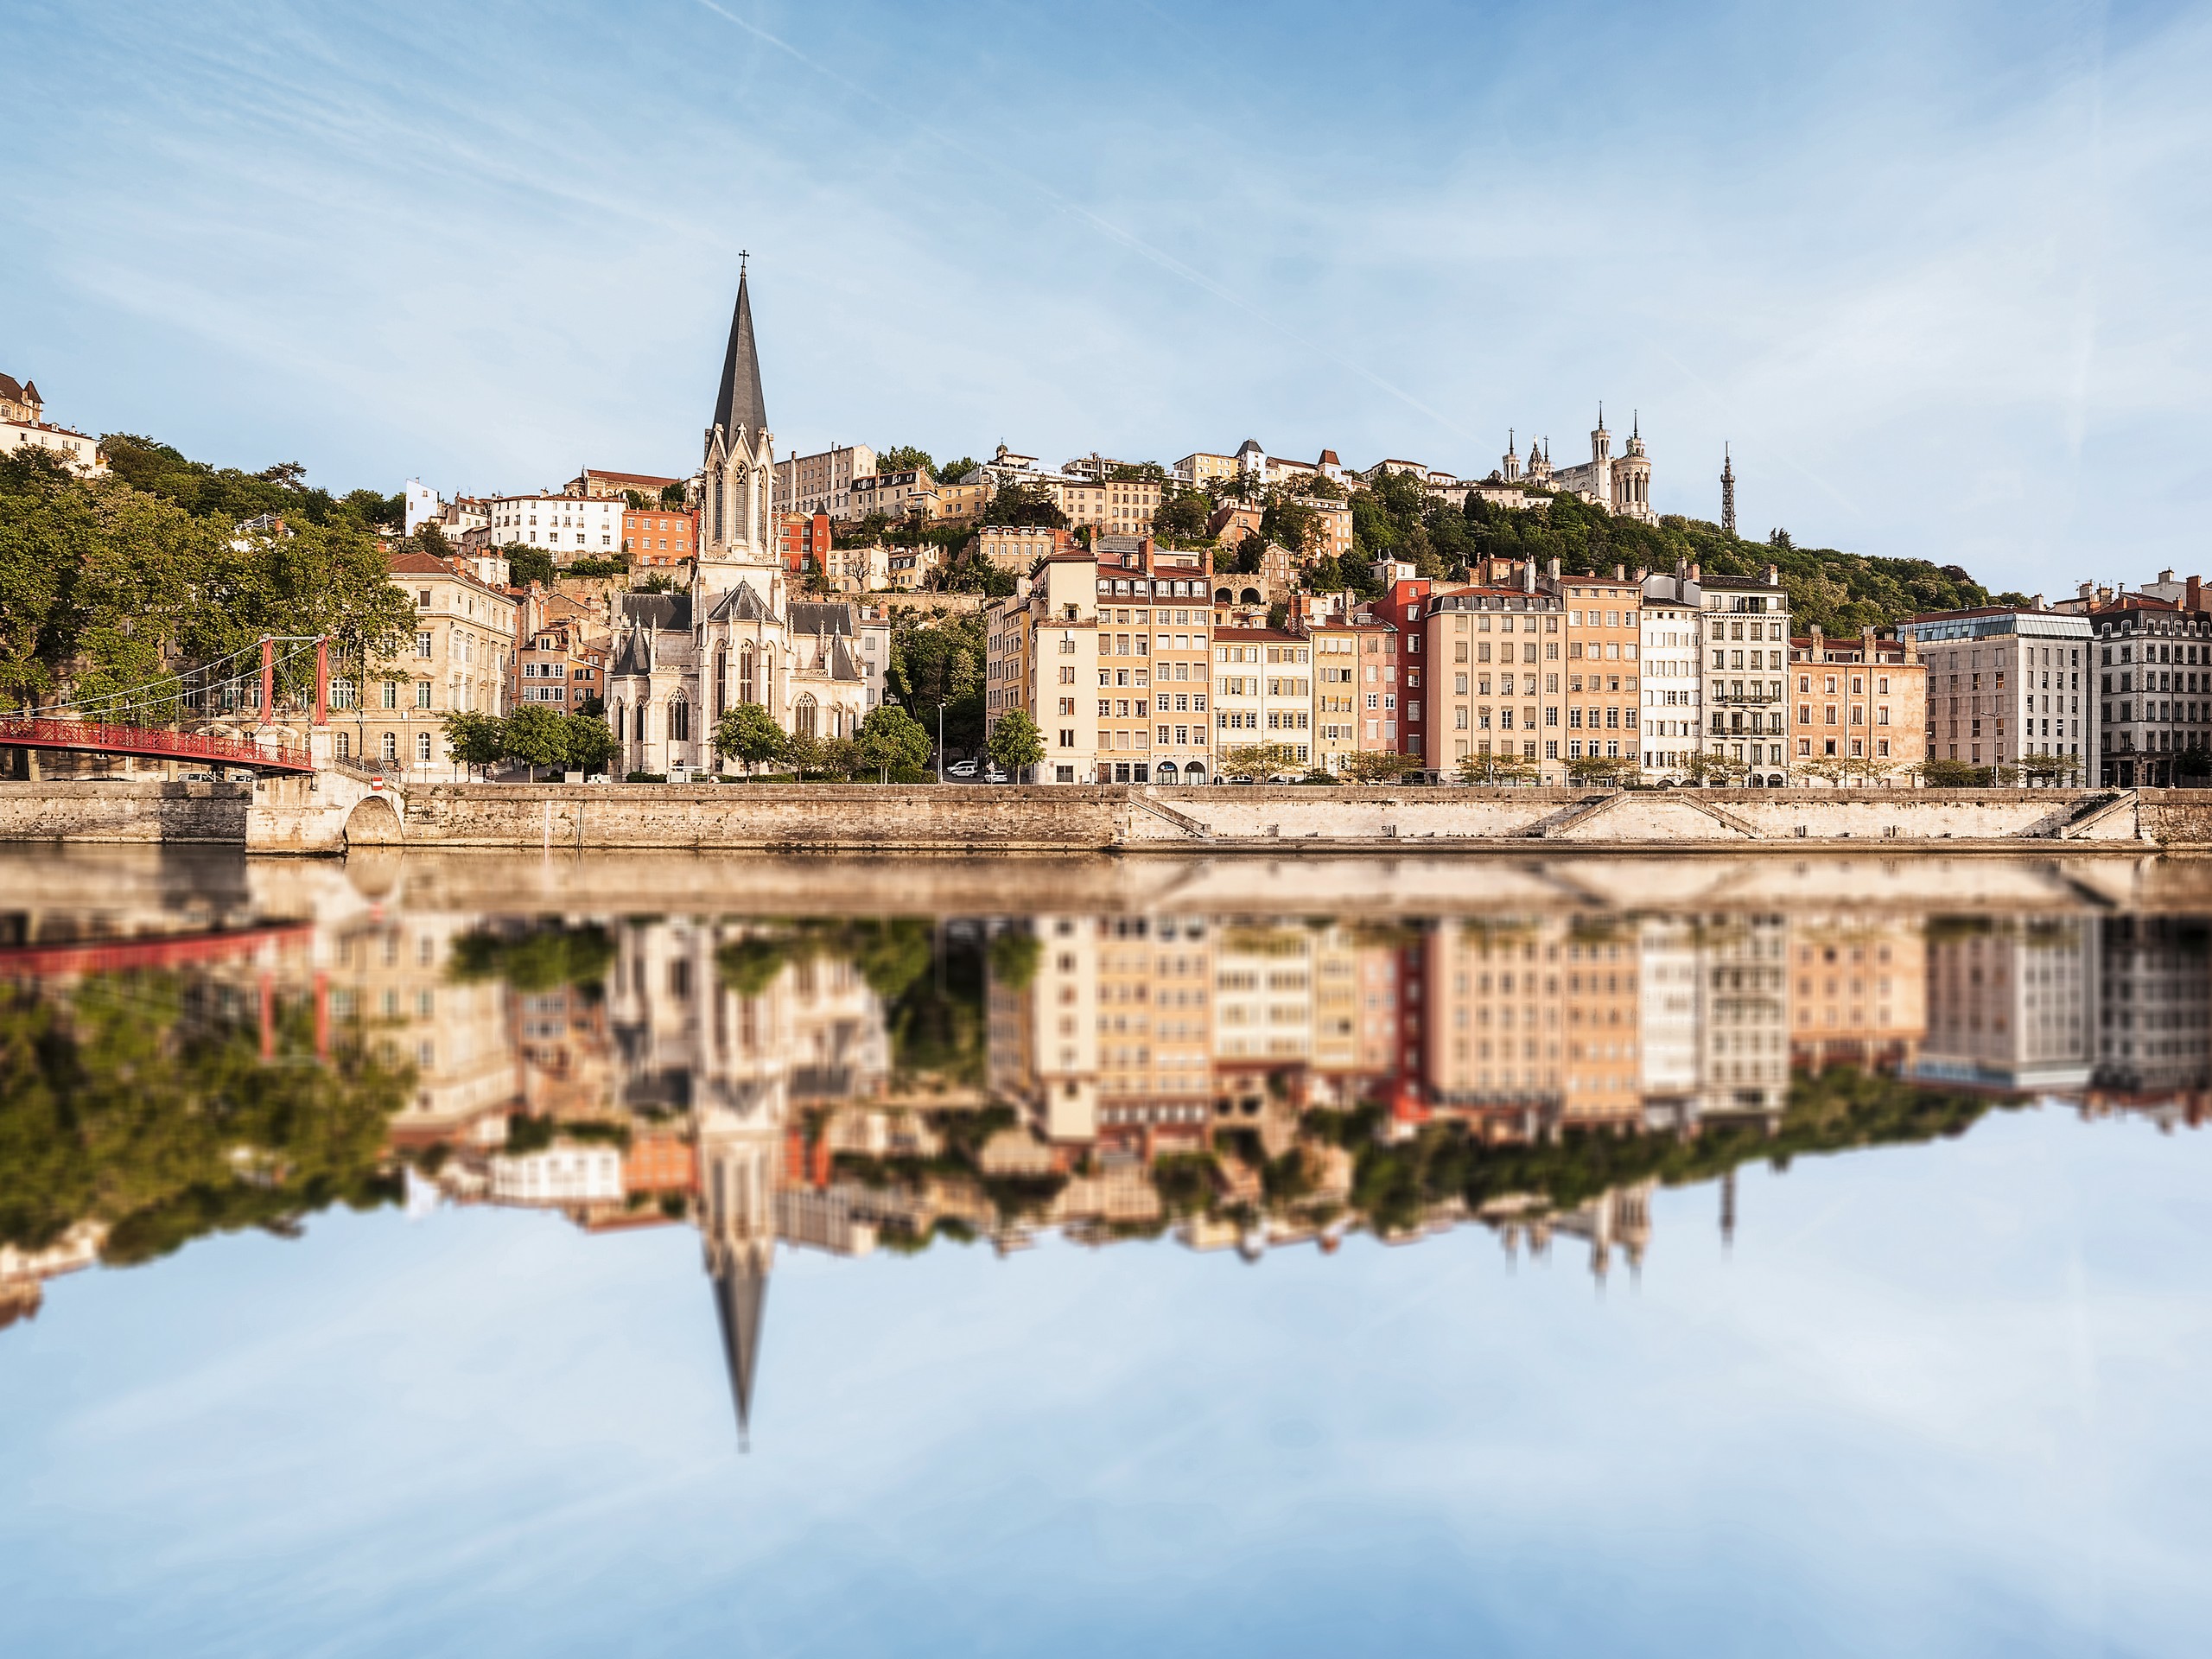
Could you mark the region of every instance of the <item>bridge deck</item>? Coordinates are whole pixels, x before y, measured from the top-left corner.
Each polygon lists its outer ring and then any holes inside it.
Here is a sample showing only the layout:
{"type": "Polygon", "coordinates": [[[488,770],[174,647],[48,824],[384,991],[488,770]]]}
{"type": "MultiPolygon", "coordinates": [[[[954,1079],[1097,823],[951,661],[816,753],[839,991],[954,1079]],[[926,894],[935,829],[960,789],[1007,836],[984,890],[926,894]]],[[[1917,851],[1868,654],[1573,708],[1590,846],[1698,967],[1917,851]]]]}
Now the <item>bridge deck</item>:
{"type": "Polygon", "coordinates": [[[0,717],[0,746],[204,762],[283,773],[310,773],[315,768],[306,747],[275,742],[92,721],[33,717],[0,717]]]}

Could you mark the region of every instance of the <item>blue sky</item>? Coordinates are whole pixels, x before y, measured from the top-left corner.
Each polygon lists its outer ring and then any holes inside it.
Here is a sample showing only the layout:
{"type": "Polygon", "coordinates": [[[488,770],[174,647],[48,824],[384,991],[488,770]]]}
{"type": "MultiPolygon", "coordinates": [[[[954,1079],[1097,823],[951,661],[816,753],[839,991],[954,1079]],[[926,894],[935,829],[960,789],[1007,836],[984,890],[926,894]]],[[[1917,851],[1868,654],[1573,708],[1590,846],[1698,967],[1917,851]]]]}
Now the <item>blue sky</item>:
{"type": "Polygon", "coordinates": [[[0,1341],[0,1647],[26,1654],[957,1654],[2197,1655],[2212,1608],[2201,1555],[2212,1511],[2201,1385],[2212,1351],[2205,1284],[2210,1138],[2056,1109],[1992,1115],[1961,1141],[1745,1170],[1733,1254],[1719,1246],[1712,1185],[1661,1193],[1643,1279],[1595,1290],[1573,1241],[1516,1269],[1474,1228],[1395,1249],[1355,1237],[1334,1257],[1289,1248],[1254,1266],[1165,1243],[992,1255],[982,1247],[847,1262],[785,1251],[770,1291],[750,1456],[738,1457],[696,1236],[688,1228],[591,1238],[556,1217],[486,1211],[318,1216],[298,1242],[252,1234],[203,1241],[157,1264],[58,1280],[41,1315],[0,1341]]]}
{"type": "Polygon", "coordinates": [[[1275,452],[1489,469],[1510,425],[1580,459],[1600,397],[1618,432],[1640,410],[1660,508],[1716,517],[1720,444],[1734,443],[1746,531],[1948,563],[2031,591],[2196,567],[2208,467],[2207,255],[2212,255],[2212,9],[2094,3],[1421,7],[850,7],[677,0],[617,6],[86,5],[21,0],[0,16],[0,51],[25,99],[0,176],[0,368],[36,378],[62,421],[156,434],[201,457],[247,466],[297,458],[321,481],[483,490],[556,482],[582,465],[688,472],[711,400],[740,248],[752,251],[771,420],[786,453],[838,441],[1165,459],[1255,436],[1275,452]]]}

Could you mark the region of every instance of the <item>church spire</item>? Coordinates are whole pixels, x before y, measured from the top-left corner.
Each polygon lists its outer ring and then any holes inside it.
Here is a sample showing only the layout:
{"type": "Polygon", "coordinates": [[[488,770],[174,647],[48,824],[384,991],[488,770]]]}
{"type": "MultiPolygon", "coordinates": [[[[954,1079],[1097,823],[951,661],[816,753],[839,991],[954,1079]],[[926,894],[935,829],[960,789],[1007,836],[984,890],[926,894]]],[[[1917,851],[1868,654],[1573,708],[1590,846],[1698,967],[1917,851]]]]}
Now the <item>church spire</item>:
{"type": "Polygon", "coordinates": [[[731,434],[741,424],[757,439],[757,435],[767,429],[747,277],[742,270],[712,424],[731,434]]]}
{"type": "Polygon", "coordinates": [[[739,1248],[715,1268],[713,1280],[716,1312],[735,1410],[741,1450],[749,1449],[749,1418],[768,1275],[766,1249],[739,1248]]]}
{"type": "Polygon", "coordinates": [[[1736,531],[1735,480],[1728,444],[1724,441],[1724,469],[1721,476],[1722,493],[1722,531],[1732,537],[1736,531]]]}

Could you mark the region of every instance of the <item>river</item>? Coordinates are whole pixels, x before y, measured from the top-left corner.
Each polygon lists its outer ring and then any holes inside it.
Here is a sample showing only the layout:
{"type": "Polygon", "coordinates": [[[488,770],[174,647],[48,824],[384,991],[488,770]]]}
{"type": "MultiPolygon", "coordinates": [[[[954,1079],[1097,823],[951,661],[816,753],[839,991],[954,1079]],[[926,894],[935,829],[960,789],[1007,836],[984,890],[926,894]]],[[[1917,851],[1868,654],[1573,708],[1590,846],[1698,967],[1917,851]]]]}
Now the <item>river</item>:
{"type": "Polygon", "coordinates": [[[0,1648],[20,1654],[2187,1654],[2211,1625],[2212,1452],[2200,1395],[2212,1362],[2212,865],[2166,858],[865,860],[419,854],[264,861],[189,849],[0,850],[0,1648]]]}

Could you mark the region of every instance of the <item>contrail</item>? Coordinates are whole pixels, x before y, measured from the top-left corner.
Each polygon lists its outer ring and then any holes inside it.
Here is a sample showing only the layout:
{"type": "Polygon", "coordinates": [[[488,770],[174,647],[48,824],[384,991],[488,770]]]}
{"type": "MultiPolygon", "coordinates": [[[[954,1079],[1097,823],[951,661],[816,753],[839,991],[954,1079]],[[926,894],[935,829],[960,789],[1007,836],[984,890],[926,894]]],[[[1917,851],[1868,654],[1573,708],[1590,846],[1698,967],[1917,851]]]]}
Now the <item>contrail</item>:
{"type": "MultiPolygon", "coordinates": [[[[1253,319],[1287,340],[1297,340],[1304,350],[1315,351],[1313,342],[1205,274],[1053,188],[1043,181],[1010,167],[995,156],[979,151],[898,106],[865,86],[816,60],[789,42],[711,0],[696,0],[702,7],[817,74],[871,104],[963,158],[1022,186],[1065,213],[1082,220],[1100,234],[1253,319]]],[[[1319,353],[1470,442],[1478,442],[1473,434],[1370,369],[1324,346],[1319,353]]]]}

